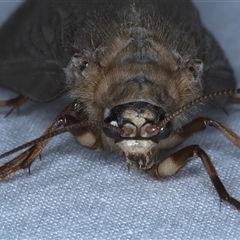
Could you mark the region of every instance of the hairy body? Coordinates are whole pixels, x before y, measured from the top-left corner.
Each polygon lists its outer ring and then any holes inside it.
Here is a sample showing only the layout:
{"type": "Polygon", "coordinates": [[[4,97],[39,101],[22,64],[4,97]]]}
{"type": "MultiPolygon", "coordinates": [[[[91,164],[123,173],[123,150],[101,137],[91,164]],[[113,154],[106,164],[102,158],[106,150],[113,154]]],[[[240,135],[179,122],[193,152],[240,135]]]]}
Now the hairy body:
{"type": "Polygon", "coordinates": [[[29,167],[41,152],[52,136],[62,127],[68,127],[75,124],[75,129],[68,129],[82,146],[95,150],[115,150],[124,152],[128,166],[133,165],[156,178],[171,176],[184,166],[193,155],[197,155],[201,158],[208,173],[221,198],[228,201],[240,210],[239,202],[228,195],[219,178],[215,178],[216,172],[209,158],[203,150],[196,145],[189,146],[158,163],[159,150],[176,147],[193,133],[211,126],[216,128],[235,144],[239,146],[239,138],[219,122],[206,118],[199,118],[185,125],[189,121],[186,113],[191,106],[206,99],[211,99],[211,104],[217,107],[222,107],[229,96],[240,91],[238,90],[224,91],[235,87],[235,81],[232,70],[216,40],[202,25],[197,10],[191,1],[142,1],[71,1],[65,2],[47,1],[37,2],[29,1],[23,5],[9,21],[2,28],[0,55],[1,86],[7,87],[19,93],[21,97],[12,101],[2,101],[1,106],[19,106],[27,99],[43,102],[51,101],[64,92],[68,93],[73,102],[61,112],[45,132],[43,138],[29,144],[30,148],[0,168],[0,178],[5,178],[19,169],[29,167]],[[20,21],[19,25],[15,25],[15,21],[20,21]],[[29,15],[24,14],[28,11],[29,15]]]}

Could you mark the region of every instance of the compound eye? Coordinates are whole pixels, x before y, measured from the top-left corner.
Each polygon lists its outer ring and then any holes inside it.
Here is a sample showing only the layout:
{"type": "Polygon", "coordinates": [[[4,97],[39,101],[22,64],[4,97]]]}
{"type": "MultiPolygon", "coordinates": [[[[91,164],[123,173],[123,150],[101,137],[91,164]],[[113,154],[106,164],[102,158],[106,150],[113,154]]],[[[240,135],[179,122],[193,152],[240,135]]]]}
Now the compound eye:
{"type": "Polygon", "coordinates": [[[81,74],[84,76],[85,76],[88,66],[89,68],[89,63],[86,58],[85,58],[80,55],[81,54],[75,53],[72,58],[71,61],[72,64],[74,68],[80,70],[81,74]]]}
{"type": "MultiPolygon", "coordinates": [[[[118,126],[118,119],[116,114],[112,113],[106,118],[105,118],[104,122],[111,124],[111,125],[119,127],[118,126]]],[[[112,131],[112,130],[107,128],[103,128],[103,131],[106,136],[113,139],[119,139],[122,137],[116,132],[112,131]]]]}
{"type": "Polygon", "coordinates": [[[155,137],[158,141],[159,140],[165,139],[171,134],[172,130],[172,126],[171,122],[168,122],[166,125],[161,128],[159,132],[155,137]]]}
{"type": "Polygon", "coordinates": [[[81,62],[81,63],[79,67],[82,72],[85,70],[86,70],[86,69],[89,65],[90,64],[86,61],[85,61],[81,62]]]}

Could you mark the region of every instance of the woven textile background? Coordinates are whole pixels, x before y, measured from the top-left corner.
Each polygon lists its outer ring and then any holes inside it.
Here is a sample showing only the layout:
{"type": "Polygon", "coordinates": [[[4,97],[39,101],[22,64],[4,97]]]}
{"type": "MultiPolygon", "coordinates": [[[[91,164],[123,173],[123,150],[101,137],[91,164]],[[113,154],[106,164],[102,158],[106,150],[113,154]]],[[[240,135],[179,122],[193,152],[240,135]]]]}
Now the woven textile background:
{"type": "MultiPolygon", "coordinates": [[[[42,160],[36,160],[31,169],[31,176],[25,171],[21,171],[8,179],[0,183],[0,239],[139,239],[240,239],[240,212],[224,202],[221,205],[218,196],[200,160],[196,159],[191,162],[174,177],[160,181],[151,179],[133,169],[128,174],[124,158],[115,153],[102,153],[89,151],[77,144],[70,134],[65,134],[52,140],[42,155],[42,160]]],[[[3,118],[8,109],[0,109],[0,153],[4,152],[14,147],[38,137],[59,112],[66,105],[66,99],[59,99],[48,104],[41,104],[29,102],[22,107],[19,114],[15,110],[9,117],[3,118]]],[[[203,21],[219,40],[235,70],[236,76],[240,80],[240,2],[226,1],[195,1],[201,12],[203,21]]],[[[224,138],[220,133],[213,129],[208,129],[200,133],[197,133],[182,145],[199,144],[211,157],[227,189],[232,195],[240,200],[240,150],[224,138]]],[[[240,135],[240,106],[226,106],[227,115],[223,110],[216,110],[209,115],[229,126],[240,135]]],[[[16,2],[0,2],[0,10],[1,22],[10,9],[11,5],[16,5],[16,2]]],[[[0,99],[7,99],[16,95],[12,92],[1,89],[0,94],[0,99]]],[[[10,158],[0,160],[1,165],[10,158]]]]}

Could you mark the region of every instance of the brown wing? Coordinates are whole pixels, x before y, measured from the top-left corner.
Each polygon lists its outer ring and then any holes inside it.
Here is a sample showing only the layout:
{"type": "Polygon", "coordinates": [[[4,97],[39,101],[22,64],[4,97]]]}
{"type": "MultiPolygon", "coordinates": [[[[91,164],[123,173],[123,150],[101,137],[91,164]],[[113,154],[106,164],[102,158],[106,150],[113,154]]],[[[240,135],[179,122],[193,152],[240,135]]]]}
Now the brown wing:
{"type": "Polygon", "coordinates": [[[43,102],[51,101],[65,91],[66,81],[63,69],[69,61],[71,53],[66,45],[66,37],[67,29],[71,27],[72,22],[77,20],[80,21],[83,17],[87,9],[91,8],[91,1],[83,1],[79,2],[71,1],[62,2],[56,1],[28,1],[21,6],[3,26],[0,30],[0,86],[6,87],[22,95],[36,101],[43,102]]]}

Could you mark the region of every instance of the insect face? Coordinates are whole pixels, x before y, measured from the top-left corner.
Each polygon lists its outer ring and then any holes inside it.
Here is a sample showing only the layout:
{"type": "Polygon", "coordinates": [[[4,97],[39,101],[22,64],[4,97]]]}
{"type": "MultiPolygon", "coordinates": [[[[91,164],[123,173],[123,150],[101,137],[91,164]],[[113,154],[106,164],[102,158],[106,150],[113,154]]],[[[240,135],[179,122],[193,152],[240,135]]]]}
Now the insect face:
{"type": "MultiPolygon", "coordinates": [[[[66,2],[50,1],[41,3],[28,1],[19,12],[16,18],[23,19],[23,25],[14,31],[15,35],[2,34],[0,38],[1,44],[1,62],[0,69],[2,76],[0,81],[2,85],[18,92],[20,97],[7,101],[1,101],[0,106],[10,106],[17,109],[28,98],[42,102],[52,100],[66,91],[73,102],[63,109],[41,137],[0,156],[4,157],[22,149],[29,148],[9,162],[0,167],[0,179],[4,179],[20,169],[29,168],[42,151],[51,138],[63,132],[70,131],[77,141],[83,146],[93,150],[107,150],[124,152],[128,166],[133,165],[157,179],[173,175],[178,171],[194,156],[201,158],[204,166],[220,197],[240,209],[240,202],[230,196],[224,187],[210,159],[203,149],[197,145],[191,145],[180,150],[164,159],[158,158],[162,150],[175,148],[195,132],[202,130],[209,126],[216,128],[226,136],[231,142],[240,147],[239,137],[224,125],[210,118],[201,117],[191,121],[186,117],[190,107],[196,107],[197,103],[209,100],[212,105],[222,107],[229,96],[240,92],[235,86],[235,81],[232,70],[216,40],[202,25],[196,7],[189,1],[133,1],[114,1],[110,3],[99,1],[93,1],[87,6],[85,1],[70,1],[66,2]],[[29,7],[37,13],[46,12],[45,21],[38,23],[43,16],[36,17],[35,27],[30,32],[28,21],[25,17],[25,10],[29,7]],[[23,61],[15,63],[9,56],[15,56],[23,61]],[[22,43],[29,43],[30,47],[26,49],[18,45],[22,43]],[[30,36],[20,33],[18,29],[23,29],[23,33],[27,32],[30,36]]],[[[8,29],[12,29],[15,25],[10,21],[8,29]]]]}
{"type": "Polygon", "coordinates": [[[153,163],[153,158],[152,154],[156,152],[158,148],[158,142],[159,140],[167,138],[170,134],[172,130],[170,122],[163,130],[159,132],[154,130],[154,126],[164,119],[165,114],[161,108],[145,102],[134,102],[115,106],[110,112],[108,116],[104,121],[113,125],[119,127],[123,130],[123,134],[119,135],[106,128],[104,132],[106,136],[114,139],[117,146],[125,153],[126,159],[128,165],[134,165],[141,169],[147,169],[151,167],[153,163]]]}
{"type": "MultiPolygon", "coordinates": [[[[141,168],[147,169],[152,166],[155,153],[159,147],[158,142],[168,137],[172,131],[182,126],[184,119],[183,115],[176,118],[170,123],[160,132],[155,132],[152,127],[164,119],[165,115],[177,110],[181,106],[187,103],[200,95],[202,88],[200,79],[203,69],[203,65],[202,61],[195,59],[183,58],[173,50],[169,49],[154,38],[155,34],[153,30],[153,25],[147,32],[145,28],[136,26],[131,28],[127,25],[122,27],[125,30],[119,32],[105,43],[105,47],[97,48],[90,56],[80,57],[81,53],[75,53],[65,71],[69,77],[69,81],[72,85],[70,95],[75,98],[81,107],[81,111],[76,114],[81,121],[97,120],[106,122],[119,127],[125,132],[123,136],[118,135],[105,128],[105,135],[98,129],[89,129],[89,133],[93,136],[93,140],[88,147],[92,148],[96,146],[96,142],[101,142],[103,149],[111,150],[116,149],[123,151],[126,154],[127,164],[134,164],[141,168]]],[[[85,137],[79,140],[82,145],[87,146],[85,145],[85,137]]]]}

